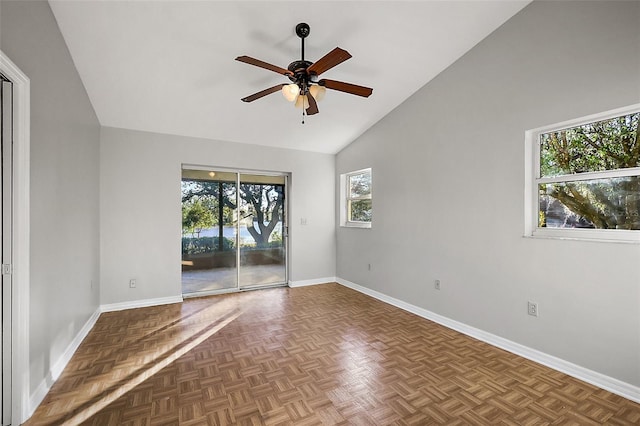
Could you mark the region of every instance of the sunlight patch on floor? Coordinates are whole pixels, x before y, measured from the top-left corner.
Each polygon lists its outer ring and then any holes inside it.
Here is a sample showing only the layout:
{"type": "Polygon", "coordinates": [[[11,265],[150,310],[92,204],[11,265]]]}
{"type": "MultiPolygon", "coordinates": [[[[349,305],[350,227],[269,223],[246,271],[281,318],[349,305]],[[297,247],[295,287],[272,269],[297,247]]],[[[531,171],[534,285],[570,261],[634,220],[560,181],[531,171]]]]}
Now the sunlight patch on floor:
{"type": "MultiPolygon", "coordinates": [[[[230,300],[217,303],[199,311],[185,320],[179,320],[161,328],[160,333],[167,333],[167,342],[148,350],[143,350],[134,360],[124,359],[121,365],[116,364],[103,374],[99,375],[78,388],[77,395],[86,395],[75,400],[75,406],[66,405],[60,412],[67,413],[80,410],[76,415],[66,421],[65,424],[78,424],[86,420],[172,363],[222,329],[243,314],[244,310],[236,303],[230,300]]],[[[143,343],[148,336],[138,341],[143,343]]],[[[57,411],[54,407],[50,407],[50,411],[57,411]]]]}

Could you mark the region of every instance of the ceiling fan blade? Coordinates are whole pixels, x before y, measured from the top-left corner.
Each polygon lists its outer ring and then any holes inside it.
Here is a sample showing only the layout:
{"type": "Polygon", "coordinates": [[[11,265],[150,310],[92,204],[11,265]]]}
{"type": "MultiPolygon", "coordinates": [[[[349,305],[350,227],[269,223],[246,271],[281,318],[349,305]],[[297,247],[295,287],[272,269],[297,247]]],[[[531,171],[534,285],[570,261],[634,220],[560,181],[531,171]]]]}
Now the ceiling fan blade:
{"type": "Polygon", "coordinates": [[[364,97],[369,97],[372,93],[373,89],[349,83],[339,81],[323,79],[318,81],[318,85],[324,86],[328,89],[336,90],[339,91],[364,97]]]}
{"type": "Polygon", "coordinates": [[[318,113],[319,111],[316,100],[315,99],[310,93],[307,93],[307,98],[309,105],[309,106],[306,110],[306,114],[309,115],[314,115],[318,113]]]}
{"type": "Polygon", "coordinates": [[[308,67],[307,70],[308,74],[319,75],[324,72],[330,69],[352,57],[347,51],[337,47],[330,52],[308,67]]]}
{"type": "Polygon", "coordinates": [[[278,84],[278,85],[268,88],[256,93],[241,99],[244,102],[251,102],[258,99],[275,92],[280,91],[285,84],[278,84]]]}
{"type": "Polygon", "coordinates": [[[239,56],[235,60],[242,62],[259,67],[275,72],[282,75],[294,75],[291,71],[265,62],[248,56],[239,56]]]}

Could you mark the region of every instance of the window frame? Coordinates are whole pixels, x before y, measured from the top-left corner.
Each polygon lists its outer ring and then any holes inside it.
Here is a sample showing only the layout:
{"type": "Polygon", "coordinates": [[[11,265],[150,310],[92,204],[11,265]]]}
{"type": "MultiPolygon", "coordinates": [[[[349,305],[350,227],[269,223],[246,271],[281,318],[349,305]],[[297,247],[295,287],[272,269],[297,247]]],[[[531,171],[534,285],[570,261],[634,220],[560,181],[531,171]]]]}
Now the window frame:
{"type": "Polygon", "coordinates": [[[344,227],[365,228],[372,228],[372,221],[356,221],[350,220],[349,213],[350,201],[371,200],[373,207],[373,176],[372,169],[371,167],[340,174],[340,226],[344,227]],[[356,197],[351,197],[350,184],[350,178],[353,176],[367,174],[369,174],[371,182],[371,190],[368,196],[356,197]]]}
{"type": "Polygon", "coordinates": [[[538,185],[547,183],[572,182],[588,180],[636,176],[640,176],[640,167],[574,174],[567,174],[544,178],[540,176],[540,135],[546,133],[562,130],[594,122],[601,121],[621,116],[640,112],[640,103],[624,107],[529,130],[525,131],[525,237],[532,237],[595,241],[633,243],[640,244],[640,230],[601,229],[555,228],[539,227],[539,202],[538,185]]]}

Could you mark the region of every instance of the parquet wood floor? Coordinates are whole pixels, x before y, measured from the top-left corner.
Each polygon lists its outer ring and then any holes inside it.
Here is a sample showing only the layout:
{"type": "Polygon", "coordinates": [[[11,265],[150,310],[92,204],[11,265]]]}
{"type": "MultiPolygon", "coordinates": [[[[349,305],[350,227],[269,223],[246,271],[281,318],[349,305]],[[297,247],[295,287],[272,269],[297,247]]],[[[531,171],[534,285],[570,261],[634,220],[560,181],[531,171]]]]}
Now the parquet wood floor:
{"type": "Polygon", "coordinates": [[[337,425],[426,425],[431,424],[468,425],[493,425],[594,424],[640,425],[640,405],[540,365],[471,338],[336,284],[328,284],[301,288],[280,288],[187,300],[183,303],[102,314],[98,321],[27,425],[81,424],[86,425],[337,425]]]}

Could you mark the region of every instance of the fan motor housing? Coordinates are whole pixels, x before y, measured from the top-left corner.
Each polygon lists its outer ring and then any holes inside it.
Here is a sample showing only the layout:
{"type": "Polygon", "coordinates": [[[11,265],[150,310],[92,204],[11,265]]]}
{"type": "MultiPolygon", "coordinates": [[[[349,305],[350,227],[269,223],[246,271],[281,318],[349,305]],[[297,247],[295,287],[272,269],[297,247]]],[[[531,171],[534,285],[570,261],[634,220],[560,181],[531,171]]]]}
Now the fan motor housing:
{"type": "Polygon", "coordinates": [[[287,69],[293,73],[293,75],[289,75],[288,77],[291,81],[296,83],[302,80],[308,80],[307,68],[313,64],[312,62],[304,60],[298,60],[290,63],[287,69]]]}

